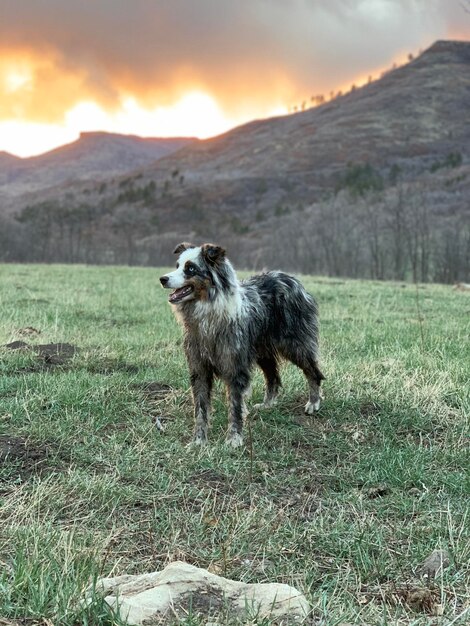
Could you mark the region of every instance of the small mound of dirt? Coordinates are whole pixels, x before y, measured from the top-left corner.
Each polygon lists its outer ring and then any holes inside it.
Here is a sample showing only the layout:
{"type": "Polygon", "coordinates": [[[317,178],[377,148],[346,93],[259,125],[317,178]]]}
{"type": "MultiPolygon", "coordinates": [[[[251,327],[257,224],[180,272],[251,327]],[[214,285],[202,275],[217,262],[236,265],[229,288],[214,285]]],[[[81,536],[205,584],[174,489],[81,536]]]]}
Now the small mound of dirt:
{"type": "Polygon", "coordinates": [[[16,331],[18,335],[23,336],[33,336],[41,334],[41,331],[33,327],[29,326],[27,327],[21,328],[16,331]]]}
{"type": "Polygon", "coordinates": [[[161,383],[157,381],[152,381],[150,382],[146,382],[133,384],[132,388],[137,390],[141,392],[148,400],[158,400],[162,398],[170,393],[174,390],[171,386],[165,383],[161,383]]]}
{"type": "Polygon", "coordinates": [[[49,344],[43,344],[32,347],[37,353],[39,357],[43,358],[46,363],[58,365],[64,364],[68,360],[72,358],[78,351],[77,347],[71,344],[65,343],[53,343],[49,344]]]}
{"type": "Polygon", "coordinates": [[[380,603],[385,603],[392,606],[405,605],[417,613],[422,613],[437,616],[442,616],[443,607],[441,603],[440,590],[436,588],[425,587],[416,585],[400,584],[394,582],[390,584],[384,585],[379,589],[369,590],[365,587],[362,588],[364,603],[374,600],[380,603]]]}
{"type": "MultiPolygon", "coordinates": [[[[59,365],[63,365],[75,355],[80,350],[75,346],[68,343],[56,343],[31,345],[23,341],[15,341],[8,344],[3,345],[4,348],[12,350],[30,350],[36,353],[41,361],[48,366],[59,365]]],[[[25,368],[25,371],[38,371],[36,367],[25,368]]]]}
{"type": "Polygon", "coordinates": [[[14,350],[22,349],[26,349],[30,348],[29,344],[23,341],[17,340],[19,341],[15,341],[8,344],[4,344],[2,347],[7,349],[14,350]]]}
{"type": "Polygon", "coordinates": [[[37,473],[45,468],[50,455],[50,450],[45,446],[41,444],[36,444],[21,437],[6,435],[0,435],[0,467],[7,467],[8,465],[16,467],[21,477],[24,478],[34,473],[37,473]]]}
{"type": "Polygon", "coordinates": [[[392,489],[387,485],[383,484],[379,484],[373,486],[367,487],[364,491],[366,497],[371,500],[381,498],[389,495],[392,493],[392,489]]]}

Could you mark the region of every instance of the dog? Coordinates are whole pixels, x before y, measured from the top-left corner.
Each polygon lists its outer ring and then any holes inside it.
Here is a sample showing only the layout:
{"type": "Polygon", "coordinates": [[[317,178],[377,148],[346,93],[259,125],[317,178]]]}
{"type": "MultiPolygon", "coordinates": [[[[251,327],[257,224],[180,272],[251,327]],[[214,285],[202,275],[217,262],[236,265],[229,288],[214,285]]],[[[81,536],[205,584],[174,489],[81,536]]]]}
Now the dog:
{"type": "Polygon", "coordinates": [[[318,316],[316,303],[296,278],[278,271],[272,271],[257,275],[240,282],[222,247],[208,243],[198,246],[184,242],[175,247],[174,253],[179,255],[175,271],[160,277],[162,287],[173,290],[168,299],[184,329],[184,347],[189,367],[194,407],[195,428],[193,442],[200,445],[207,442],[211,392],[214,376],[219,377],[226,385],[229,404],[229,422],[226,442],[235,448],[243,444],[243,421],[246,416],[245,396],[249,390],[252,369],[256,363],[263,372],[266,386],[263,404],[258,406],[270,407],[274,405],[280,388],[279,359],[286,358],[304,371],[309,387],[309,398],[304,412],[311,415],[320,408],[320,387],[323,376],[318,365],[318,316]]]}

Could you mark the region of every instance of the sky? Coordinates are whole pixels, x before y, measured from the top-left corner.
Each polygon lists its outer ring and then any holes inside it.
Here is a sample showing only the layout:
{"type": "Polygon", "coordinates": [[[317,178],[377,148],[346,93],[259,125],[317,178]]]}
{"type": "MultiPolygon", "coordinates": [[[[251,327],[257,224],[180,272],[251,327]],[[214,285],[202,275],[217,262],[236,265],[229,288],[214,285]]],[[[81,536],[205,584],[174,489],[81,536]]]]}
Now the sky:
{"type": "Polygon", "coordinates": [[[395,63],[404,63],[409,53],[417,54],[438,39],[470,39],[470,0],[0,0],[0,149],[22,157],[40,153],[76,139],[80,132],[100,130],[145,136],[188,136],[209,137],[251,120],[286,113],[315,95],[346,89],[353,83],[358,85],[395,63]]]}

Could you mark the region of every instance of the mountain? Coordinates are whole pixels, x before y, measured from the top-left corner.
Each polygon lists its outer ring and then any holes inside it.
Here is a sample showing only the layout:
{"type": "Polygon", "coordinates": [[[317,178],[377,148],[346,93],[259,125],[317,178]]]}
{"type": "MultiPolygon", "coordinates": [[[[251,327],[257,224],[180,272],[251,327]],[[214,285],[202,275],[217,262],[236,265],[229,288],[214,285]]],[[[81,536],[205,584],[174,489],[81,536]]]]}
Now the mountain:
{"type": "MultiPolygon", "coordinates": [[[[420,280],[470,281],[470,42],[438,41],[413,61],[352,92],[304,112],[249,123],[212,139],[192,142],[167,155],[139,166],[136,159],[125,160],[125,176],[109,175],[103,166],[95,166],[101,178],[37,189],[33,194],[13,195],[3,204],[5,216],[15,215],[21,226],[7,217],[9,249],[3,259],[167,264],[172,246],[182,239],[215,240],[229,247],[233,260],[246,267],[277,266],[296,271],[403,279],[411,275],[420,280]]],[[[100,138],[94,135],[81,139],[85,164],[97,156],[85,146],[100,138]]],[[[53,164],[45,182],[48,186],[63,166],[53,164]]],[[[80,172],[79,160],[70,159],[70,174],[80,172]]]]}
{"type": "Polygon", "coordinates": [[[316,108],[280,118],[253,122],[213,139],[190,146],[151,165],[142,172],[149,177],[164,180],[171,171],[179,170],[188,185],[196,186],[202,195],[201,201],[216,199],[221,203],[254,206],[263,203],[258,189],[265,189],[271,203],[274,195],[280,202],[313,202],[321,190],[334,188],[348,163],[371,163],[377,168],[390,168],[394,163],[407,170],[420,171],[453,151],[470,156],[470,42],[439,41],[410,63],[386,74],[383,78],[316,108]],[[253,192],[252,181],[259,181],[253,192]],[[235,186],[240,197],[233,197],[235,186]],[[220,187],[227,183],[226,194],[220,187]]]}
{"type": "Polygon", "coordinates": [[[9,195],[16,195],[79,180],[100,180],[106,177],[115,176],[145,165],[171,153],[197,140],[190,138],[149,138],[100,132],[82,132],[76,141],[38,156],[23,159],[4,152],[0,152],[0,191],[9,195]]]}
{"type": "Polygon", "coordinates": [[[8,168],[16,165],[21,162],[21,158],[11,154],[5,151],[0,151],[0,172],[4,168],[8,168]]]}

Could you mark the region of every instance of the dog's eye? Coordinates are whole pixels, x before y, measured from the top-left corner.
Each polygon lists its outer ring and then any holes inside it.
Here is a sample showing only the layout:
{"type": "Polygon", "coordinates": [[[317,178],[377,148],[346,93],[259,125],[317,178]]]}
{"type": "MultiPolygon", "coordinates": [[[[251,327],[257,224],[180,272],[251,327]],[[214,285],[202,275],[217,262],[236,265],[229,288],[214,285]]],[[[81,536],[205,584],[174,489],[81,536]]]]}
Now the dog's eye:
{"type": "Polygon", "coordinates": [[[196,267],[195,266],[190,264],[186,266],[186,272],[189,274],[193,275],[195,273],[196,269],[196,267]]]}

